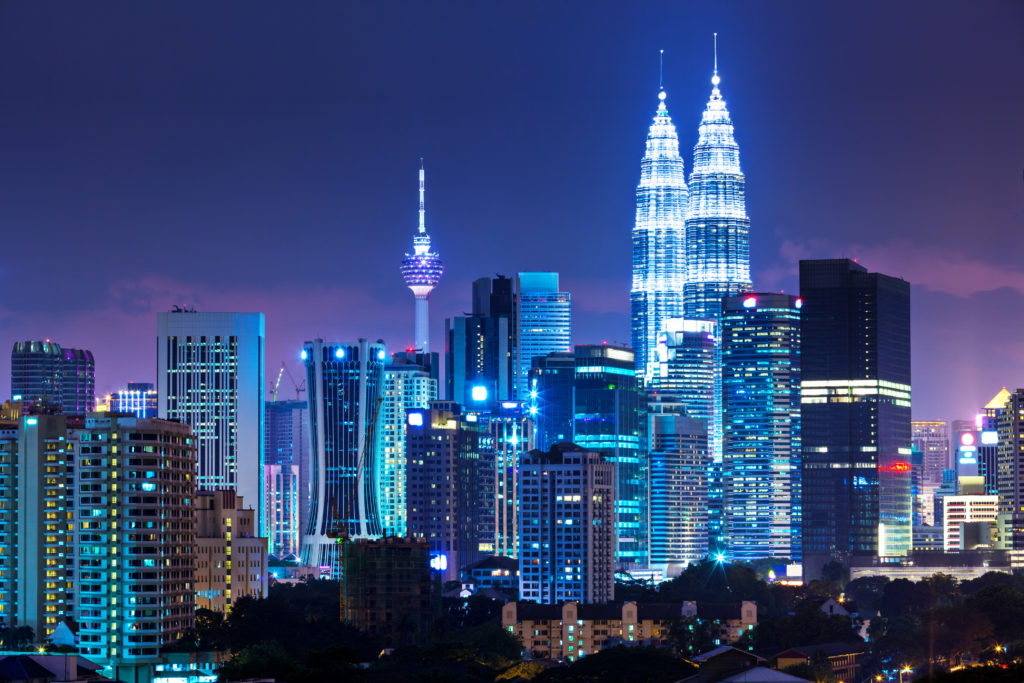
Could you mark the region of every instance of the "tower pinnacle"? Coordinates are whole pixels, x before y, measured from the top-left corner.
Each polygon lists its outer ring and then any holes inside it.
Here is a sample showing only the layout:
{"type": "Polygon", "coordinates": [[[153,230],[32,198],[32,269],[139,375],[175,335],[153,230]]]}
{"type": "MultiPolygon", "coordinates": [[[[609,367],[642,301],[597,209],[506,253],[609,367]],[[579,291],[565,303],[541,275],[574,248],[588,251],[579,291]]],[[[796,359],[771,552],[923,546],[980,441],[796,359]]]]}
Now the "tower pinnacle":
{"type": "Polygon", "coordinates": [[[419,173],[419,215],[418,228],[413,239],[413,254],[406,253],[401,265],[401,270],[405,283],[413,292],[415,299],[414,347],[424,353],[429,353],[429,329],[428,298],[431,291],[438,283],[444,271],[443,263],[437,253],[431,251],[431,240],[425,225],[425,172],[422,158],[419,173]]]}

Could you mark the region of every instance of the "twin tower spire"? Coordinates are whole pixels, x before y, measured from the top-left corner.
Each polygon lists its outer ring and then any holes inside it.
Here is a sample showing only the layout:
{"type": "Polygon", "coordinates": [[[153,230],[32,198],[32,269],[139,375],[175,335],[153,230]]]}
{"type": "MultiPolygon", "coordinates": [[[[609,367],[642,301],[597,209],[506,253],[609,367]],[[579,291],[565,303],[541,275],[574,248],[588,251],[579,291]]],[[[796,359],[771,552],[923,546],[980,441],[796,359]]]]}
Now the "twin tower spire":
{"type": "Polygon", "coordinates": [[[721,93],[717,62],[717,37],[716,33],[711,93],[700,122],[692,169],[687,183],[676,130],[666,106],[667,95],[659,78],[658,106],[647,136],[646,151],[641,163],[641,176],[636,192],[636,214],[632,237],[633,269],[631,296],[632,345],[635,351],[638,376],[646,380],[652,376],[657,360],[657,341],[668,319],[681,318],[718,321],[723,297],[750,290],[751,284],[749,270],[749,221],[745,206],[745,186],[732,122],[721,93]]]}

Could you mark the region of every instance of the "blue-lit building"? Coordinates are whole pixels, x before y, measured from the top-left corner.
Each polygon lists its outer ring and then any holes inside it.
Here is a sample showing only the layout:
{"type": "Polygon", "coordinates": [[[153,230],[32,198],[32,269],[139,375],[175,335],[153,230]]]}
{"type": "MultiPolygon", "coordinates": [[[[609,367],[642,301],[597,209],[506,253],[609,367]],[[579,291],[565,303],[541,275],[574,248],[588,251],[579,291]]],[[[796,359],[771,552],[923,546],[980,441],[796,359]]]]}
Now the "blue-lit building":
{"type": "Polygon", "coordinates": [[[851,561],[872,562],[879,558],[894,560],[906,555],[912,546],[911,437],[910,286],[905,280],[868,271],[850,259],[800,261],[801,341],[802,540],[805,578],[818,578],[822,566],[833,558],[849,566],[851,561]]]}
{"type": "Polygon", "coordinates": [[[586,604],[611,602],[614,598],[615,541],[613,501],[615,488],[615,468],[598,453],[585,450],[571,443],[562,443],[545,452],[536,450],[523,456],[521,468],[521,512],[522,526],[519,555],[520,600],[547,604],[558,604],[573,600],[586,604]]]}
{"type": "Polygon", "coordinates": [[[42,411],[81,416],[93,410],[95,398],[95,365],[92,353],[87,350],[68,348],[48,341],[37,341],[15,342],[11,356],[11,395],[28,404],[36,404],[42,411]]]}
{"type": "Polygon", "coordinates": [[[669,395],[659,394],[656,400],[649,401],[647,409],[650,471],[650,553],[649,566],[666,578],[678,576],[689,564],[699,562],[708,555],[708,472],[710,463],[706,420],[688,417],[685,405],[669,395]]]}
{"type": "Polygon", "coordinates": [[[470,314],[446,319],[446,380],[445,399],[460,403],[470,409],[491,408],[499,402],[514,399],[516,376],[514,341],[514,313],[513,280],[499,275],[493,279],[484,277],[474,281],[472,287],[472,308],[470,314]]]}
{"type": "Polygon", "coordinates": [[[308,521],[310,502],[310,435],[308,406],[305,400],[282,400],[265,402],[265,429],[266,461],[264,467],[264,529],[270,543],[270,552],[279,557],[291,555],[298,556],[301,550],[301,537],[308,521]]]}
{"type": "Polygon", "coordinates": [[[713,88],[701,121],[689,183],[689,197],[686,213],[686,283],[684,288],[685,318],[718,320],[722,298],[748,291],[751,286],[749,263],[749,222],[745,202],[745,178],[740,167],[739,149],[734,136],[733,124],[720,91],[716,57],[715,71],[711,80],[713,88]]]}
{"type": "Polygon", "coordinates": [[[615,467],[615,528],[617,537],[616,562],[623,568],[645,567],[647,563],[648,532],[647,528],[648,474],[646,451],[642,440],[643,398],[635,372],[634,354],[631,349],[612,345],[576,345],[575,350],[575,374],[573,407],[574,441],[582,449],[601,453],[615,467]]]}
{"type": "Polygon", "coordinates": [[[573,394],[575,383],[575,353],[570,351],[549,354],[533,360],[530,377],[530,390],[527,401],[529,411],[535,422],[536,440],[536,447],[541,450],[546,450],[556,443],[571,441],[573,437],[573,394]]]}
{"type": "Polygon", "coordinates": [[[135,382],[129,382],[126,387],[111,394],[109,398],[109,410],[115,412],[130,413],[142,418],[151,417],[156,417],[158,412],[158,393],[153,383],[135,382]]]}
{"type": "Polygon", "coordinates": [[[572,343],[571,312],[571,293],[559,291],[559,276],[557,272],[519,272],[516,277],[514,307],[515,314],[514,329],[514,346],[516,373],[516,399],[525,400],[529,393],[529,376],[533,359],[555,352],[571,351],[572,343]]]}
{"type": "Polygon", "coordinates": [[[377,482],[374,475],[379,457],[376,433],[379,426],[386,354],[383,342],[368,342],[365,338],[353,343],[324,342],[321,338],[304,344],[301,357],[305,363],[312,463],[310,476],[311,502],[308,522],[302,542],[301,564],[326,568],[335,579],[340,575],[340,554],[338,538],[373,538],[382,534],[377,482]]]}
{"type": "Polygon", "coordinates": [[[683,291],[686,274],[686,217],[688,194],[683,160],[679,153],[678,137],[665,103],[666,93],[661,89],[657,110],[647,136],[645,155],[641,163],[641,178],[636,190],[636,214],[632,233],[631,342],[636,354],[636,371],[642,382],[646,379],[655,356],[657,340],[667,319],[682,317],[684,312],[683,291]]]}
{"type": "Polygon", "coordinates": [[[431,239],[426,229],[425,220],[425,171],[421,163],[419,172],[419,221],[418,228],[413,240],[413,253],[405,255],[401,265],[401,271],[406,284],[414,294],[415,302],[414,341],[413,347],[421,353],[429,354],[429,294],[437,286],[444,271],[444,267],[438,253],[431,251],[431,239]]]}
{"type": "Polygon", "coordinates": [[[724,537],[729,560],[750,561],[766,558],[800,559],[800,376],[800,313],[803,301],[794,296],[770,293],[750,293],[724,299],[721,319],[724,444],[722,475],[724,537]]]}

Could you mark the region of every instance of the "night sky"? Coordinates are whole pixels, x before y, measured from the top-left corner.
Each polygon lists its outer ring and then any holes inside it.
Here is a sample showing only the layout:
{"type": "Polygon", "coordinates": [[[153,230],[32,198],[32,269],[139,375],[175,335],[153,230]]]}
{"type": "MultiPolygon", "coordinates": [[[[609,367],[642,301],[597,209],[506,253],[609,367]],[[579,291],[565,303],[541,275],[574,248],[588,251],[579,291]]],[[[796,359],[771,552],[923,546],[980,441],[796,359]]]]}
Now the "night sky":
{"type": "Polygon", "coordinates": [[[284,359],[298,375],[300,344],[307,339],[384,338],[394,350],[412,342],[413,301],[398,272],[417,221],[417,171],[421,155],[427,168],[427,226],[448,270],[431,299],[433,348],[443,351],[443,317],[468,311],[473,278],[522,270],[557,270],[575,302],[575,342],[627,341],[634,194],[647,127],[658,103],[658,49],[665,48],[665,88],[688,170],[712,70],[712,32],[718,31],[721,87],[734,121],[747,183],[754,289],[796,291],[799,258],[854,256],[871,270],[904,277],[912,283],[914,416],[919,419],[969,417],[1003,385],[1024,386],[1024,3],[1008,0],[977,2],[713,2],[204,2],[0,3],[0,394],[9,391],[9,350],[16,339],[47,339],[94,351],[101,395],[132,381],[154,381],[156,313],[184,303],[205,311],[260,310],[267,315],[267,376],[272,380],[284,359]]]}

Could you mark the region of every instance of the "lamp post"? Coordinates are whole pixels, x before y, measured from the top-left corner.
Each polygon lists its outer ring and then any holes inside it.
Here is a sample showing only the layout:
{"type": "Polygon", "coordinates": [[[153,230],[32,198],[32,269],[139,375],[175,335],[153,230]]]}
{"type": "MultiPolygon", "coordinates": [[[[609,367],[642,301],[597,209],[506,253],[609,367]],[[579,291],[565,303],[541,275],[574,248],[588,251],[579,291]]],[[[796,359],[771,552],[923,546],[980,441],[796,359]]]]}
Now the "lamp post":
{"type": "Polygon", "coordinates": [[[905,666],[899,670],[899,683],[903,683],[903,677],[904,673],[911,673],[912,669],[908,666],[905,666]]]}

